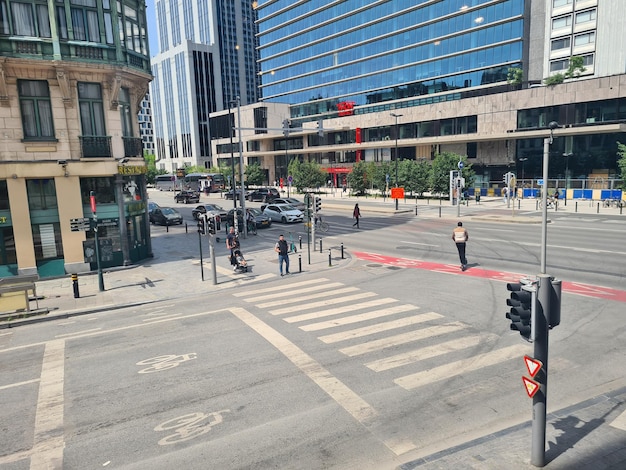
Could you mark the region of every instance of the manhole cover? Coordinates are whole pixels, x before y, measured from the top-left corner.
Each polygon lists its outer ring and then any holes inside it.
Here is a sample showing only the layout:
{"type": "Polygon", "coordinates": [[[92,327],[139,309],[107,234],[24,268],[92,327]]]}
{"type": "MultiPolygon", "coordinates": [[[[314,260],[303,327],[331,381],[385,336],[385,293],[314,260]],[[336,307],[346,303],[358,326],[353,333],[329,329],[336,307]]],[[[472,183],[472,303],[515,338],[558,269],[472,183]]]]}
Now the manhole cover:
{"type": "Polygon", "coordinates": [[[388,269],[393,270],[399,270],[403,268],[396,266],[395,266],[388,266],[388,269]]]}
{"type": "Polygon", "coordinates": [[[378,264],[368,264],[365,266],[372,267],[379,267],[382,265],[378,264]]]}

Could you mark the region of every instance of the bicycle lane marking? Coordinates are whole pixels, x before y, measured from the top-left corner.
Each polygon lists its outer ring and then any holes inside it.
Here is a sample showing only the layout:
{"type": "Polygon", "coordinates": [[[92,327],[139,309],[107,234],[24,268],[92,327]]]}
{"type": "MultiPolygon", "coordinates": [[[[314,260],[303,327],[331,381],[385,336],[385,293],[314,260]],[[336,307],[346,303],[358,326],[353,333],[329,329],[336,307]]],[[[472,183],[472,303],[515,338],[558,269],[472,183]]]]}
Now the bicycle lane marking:
{"type": "MultiPolygon", "coordinates": [[[[419,269],[447,274],[451,274],[496,280],[507,282],[519,282],[520,278],[528,276],[528,274],[522,274],[518,273],[497,271],[480,268],[470,268],[464,272],[460,271],[458,265],[454,265],[423,261],[415,259],[400,258],[373,253],[363,252],[353,252],[357,258],[367,261],[372,261],[384,264],[407,268],[419,269]]],[[[562,292],[589,297],[622,302],[626,302],[626,291],[600,286],[566,281],[562,281],[562,292]]]]}

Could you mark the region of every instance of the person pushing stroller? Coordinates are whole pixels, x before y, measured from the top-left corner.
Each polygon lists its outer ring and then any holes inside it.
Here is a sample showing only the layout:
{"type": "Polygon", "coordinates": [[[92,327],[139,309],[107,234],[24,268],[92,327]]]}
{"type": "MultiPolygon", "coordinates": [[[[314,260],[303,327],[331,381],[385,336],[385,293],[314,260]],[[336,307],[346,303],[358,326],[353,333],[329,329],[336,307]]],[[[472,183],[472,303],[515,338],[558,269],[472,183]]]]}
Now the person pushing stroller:
{"type": "Polygon", "coordinates": [[[230,227],[229,233],[226,238],[226,246],[230,253],[230,262],[233,267],[233,271],[247,272],[247,262],[244,257],[241,251],[238,237],[235,231],[234,227],[230,227]]]}

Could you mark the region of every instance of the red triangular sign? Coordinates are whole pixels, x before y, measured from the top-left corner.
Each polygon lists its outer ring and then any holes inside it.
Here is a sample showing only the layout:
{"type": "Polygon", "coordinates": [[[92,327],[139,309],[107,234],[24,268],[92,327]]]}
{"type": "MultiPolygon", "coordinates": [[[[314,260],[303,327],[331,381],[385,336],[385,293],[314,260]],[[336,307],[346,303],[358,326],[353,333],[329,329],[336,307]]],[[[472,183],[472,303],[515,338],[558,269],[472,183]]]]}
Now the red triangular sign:
{"type": "Polygon", "coordinates": [[[535,377],[535,376],[542,367],[543,365],[541,361],[535,359],[528,356],[524,356],[524,361],[527,369],[531,377],[535,377]]]}
{"type": "Polygon", "coordinates": [[[540,387],[540,384],[528,378],[523,376],[522,379],[525,388],[528,396],[531,398],[536,394],[540,387]]]}

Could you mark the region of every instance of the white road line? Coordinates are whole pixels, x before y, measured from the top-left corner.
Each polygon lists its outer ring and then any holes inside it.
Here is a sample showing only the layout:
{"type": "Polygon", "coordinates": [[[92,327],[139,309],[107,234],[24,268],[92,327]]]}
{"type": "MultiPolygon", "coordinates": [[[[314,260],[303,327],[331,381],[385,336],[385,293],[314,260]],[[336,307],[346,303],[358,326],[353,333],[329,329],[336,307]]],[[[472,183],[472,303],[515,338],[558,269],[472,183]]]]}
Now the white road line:
{"type": "MultiPolygon", "coordinates": [[[[317,338],[325,343],[330,344],[356,338],[394,329],[405,327],[434,319],[442,318],[442,315],[432,312],[412,316],[359,328],[342,332],[326,335],[317,338]]],[[[413,308],[417,309],[420,307],[415,307],[413,308]]]]}
{"type": "Polygon", "coordinates": [[[447,324],[434,326],[418,330],[408,332],[348,347],[338,350],[342,353],[351,357],[365,354],[391,347],[416,341],[423,339],[458,331],[468,326],[460,322],[453,322],[447,324]]]}
{"type": "Polygon", "coordinates": [[[626,411],[623,413],[610,423],[610,426],[626,431],[626,411]]]}
{"type": "Polygon", "coordinates": [[[250,290],[243,292],[236,292],[231,295],[238,297],[247,296],[266,293],[274,293],[286,290],[288,291],[294,288],[304,286],[310,286],[317,283],[323,282],[327,282],[329,280],[324,278],[320,278],[318,279],[309,279],[305,281],[300,282],[288,283],[281,284],[277,286],[267,287],[260,289],[254,290],[250,290]]]}
{"type": "Polygon", "coordinates": [[[37,379],[33,379],[25,381],[15,383],[2,386],[0,386],[0,390],[11,389],[9,388],[17,387],[34,383],[38,382],[40,380],[38,377],[37,379]]]}
{"type": "Polygon", "coordinates": [[[431,244],[423,243],[408,241],[401,241],[400,244],[406,244],[423,246],[436,247],[442,246],[441,245],[437,244],[431,244]]]}
{"type": "Polygon", "coordinates": [[[282,314],[298,312],[302,310],[308,310],[337,304],[350,302],[369,297],[376,296],[377,294],[370,292],[365,292],[354,295],[329,299],[318,302],[314,302],[306,304],[301,304],[276,310],[270,311],[271,315],[282,315],[282,314]]]}
{"type": "Polygon", "coordinates": [[[391,302],[398,302],[394,299],[386,298],[382,298],[356,304],[349,305],[332,309],[329,309],[311,313],[299,315],[292,317],[284,318],[285,322],[292,323],[331,316],[377,306],[387,304],[391,302]]]}
{"type": "Polygon", "coordinates": [[[395,379],[394,382],[407,390],[412,390],[428,384],[433,383],[459,375],[503,362],[510,359],[517,358],[528,352],[528,346],[520,344],[485,353],[430,369],[395,379]]]}
{"type": "Polygon", "coordinates": [[[38,470],[52,468],[63,468],[64,431],[63,427],[64,411],[64,374],[65,340],[55,340],[47,343],[44,352],[35,420],[33,445],[30,470],[38,470]]]}
{"type": "MultiPolygon", "coordinates": [[[[310,287],[300,288],[297,289],[298,295],[305,293],[315,292],[316,291],[343,286],[344,284],[338,282],[336,283],[324,284],[310,287]]],[[[245,301],[250,303],[254,303],[269,299],[274,299],[278,296],[276,295],[277,290],[273,288],[270,293],[265,295],[247,298],[244,299],[245,301]]],[[[237,296],[241,297],[243,294],[238,292],[237,296]]]]}
{"type": "Polygon", "coordinates": [[[331,320],[323,322],[306,325],[299,327],[304,331],[317,331],[334,327],[357,323],[373,319],[389,316],[408,311],[414,310],[415,306],[406,304],[382,310],[379,310],[331,320]]]}
{"type": "Polygon", "coordinates": [[[320,364],[290,341],[275,330],[242,308],[234,308],[230,311],[244,323],[253,329],[276,348],[333,399],[359,422],[363,424],[378,414],[373,407],[333,375],[320,364]]]}
{"type": "Polygon", "coordinates": [[[279,300],[275,300],[271,302],[262,303],[255,305],[259,308],[266,308],[278,306],[283,305],[287,305],[291,303],[301,303],[305,301],[347,293],[352,292],[359,291],[360,289],[356,287],[345,287],[345,288],[333,290],[327,290],[323,292],[319,293],[312,294],[307,296],[300,296],[298,290],[298,295],[291,298],[282,298],[279,300]]]}
{"type": "Polygon", "coordinates": [[[101,330],[101,328],[95,328],[93,329],[85,330],[69,333],[57,335],[54,336],[57,338],[61,338],[73,336],[80,335],[87,333],[90,333],[101,330]]]}
{"type": "Polygon", "coordinates": [[[379,372],[403,366],[448,353],[453,351],[457,351],[478,345],[481,340],[481,336],[472,336],[455,339],[432,346],[419,349],[392,356],[365,364],[369,368],[375,372],[379,372]]]}

